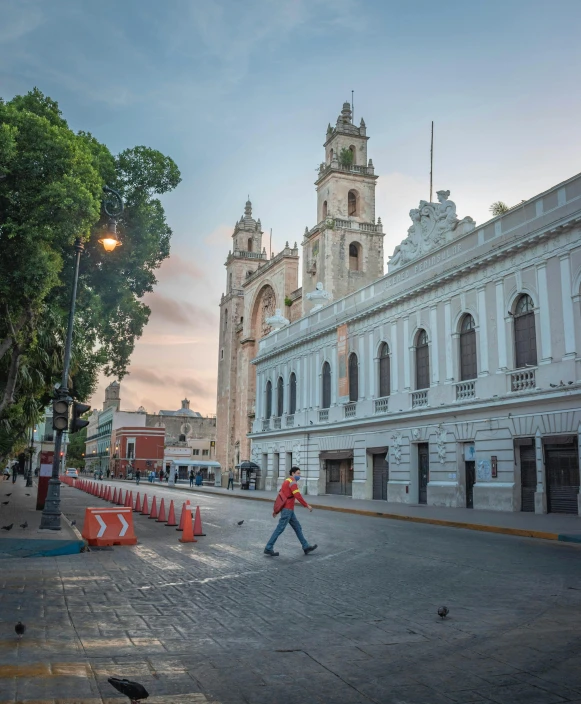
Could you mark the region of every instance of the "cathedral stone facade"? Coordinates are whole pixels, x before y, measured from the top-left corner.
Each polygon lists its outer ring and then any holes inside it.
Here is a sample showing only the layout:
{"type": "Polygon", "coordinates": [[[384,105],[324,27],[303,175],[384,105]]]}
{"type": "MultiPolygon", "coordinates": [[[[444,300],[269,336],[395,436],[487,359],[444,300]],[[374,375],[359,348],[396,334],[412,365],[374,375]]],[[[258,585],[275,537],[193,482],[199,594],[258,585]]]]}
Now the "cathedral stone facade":
{"type": "Polygon", "coordinates": [[[301,465],[306,491],[406,503],[517,511],[581,513],[579,455],[581,440],[581,174],[559,184],[481,225],[457,210],[448,190],[437,191],[437,202],[422,201],[409,211],[411,223],[407,233],[389,258],[387,275],[382,272],[382,224],[375,217],[373,166],[366,159],[366,126],[353,127],[347,104],[325,142],[326,158],[317,178],[318,223],[303,239],[303,291],[294,295],[302,300],[300,317],[272,315],[245,360],[254,372],[238,367],[238,376],[252,378],[252,414],[249,418],[252,460],[261,467],[261,487],[276,491],[292,463],[301,465]]]}

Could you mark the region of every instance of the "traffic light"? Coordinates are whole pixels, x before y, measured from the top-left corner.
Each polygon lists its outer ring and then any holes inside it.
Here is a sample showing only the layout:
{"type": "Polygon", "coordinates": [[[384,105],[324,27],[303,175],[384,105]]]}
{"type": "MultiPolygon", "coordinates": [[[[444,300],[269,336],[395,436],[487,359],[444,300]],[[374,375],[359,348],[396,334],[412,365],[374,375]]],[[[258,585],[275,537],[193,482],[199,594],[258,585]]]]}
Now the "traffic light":
{"type": "Polygon", "coordinates": [[[81,418],[86,412],[90,410],[91,406],[87,404],[80,403],[75,401],[73,404],[71,421],[70,426],[70,432],[71,434],[76,432],[89,425],[89,421],[81,418]]]}
{"type": "Polygon", "coordinates": [[[54,430],[61,431],[66,431],[68,426],[69,408],[69,399],[60,398],[53,401],[53,416],[52,425],[54,430]]]}

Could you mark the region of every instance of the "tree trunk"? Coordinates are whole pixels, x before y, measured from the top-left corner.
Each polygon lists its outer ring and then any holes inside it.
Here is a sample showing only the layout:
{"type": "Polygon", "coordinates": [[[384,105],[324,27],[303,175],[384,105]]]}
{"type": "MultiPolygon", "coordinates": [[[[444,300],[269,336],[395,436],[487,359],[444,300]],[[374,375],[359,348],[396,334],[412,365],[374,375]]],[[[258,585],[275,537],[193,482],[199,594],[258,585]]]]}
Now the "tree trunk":
{"type": "Polygon", "coordinates": [[[0,416],[7,407],[13,403],[13,398],[17,380],[20,361],[22,357],[19,346],[14,346],[12,353],[12,359],[2,400],[0,403],[0,416]]]}

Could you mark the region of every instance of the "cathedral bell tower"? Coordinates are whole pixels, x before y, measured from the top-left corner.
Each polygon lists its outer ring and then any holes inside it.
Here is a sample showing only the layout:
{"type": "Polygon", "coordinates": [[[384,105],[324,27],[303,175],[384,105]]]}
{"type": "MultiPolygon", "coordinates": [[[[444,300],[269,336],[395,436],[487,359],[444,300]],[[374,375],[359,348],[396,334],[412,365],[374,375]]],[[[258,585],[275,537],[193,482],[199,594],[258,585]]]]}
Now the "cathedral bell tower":
{"type": "Polygon", "coordinates": [[[374,171],[372,160],[368,159],[366,125],[362,118],[358,128],[353,123],[350,103],[345,102],[334,128],[328,125],[325,144],[325,161],[320,164],[318,178],[315,183],[317,191],[317,225],[310,230],[306,228],[303,243],[303,314],[308,314],[314,304],[305,296],[314,290],[319,282],[335,300],[355,291],[383,276],[383,232],[381,219],[375,220],[375,189],[377,177],[374,171]]]}

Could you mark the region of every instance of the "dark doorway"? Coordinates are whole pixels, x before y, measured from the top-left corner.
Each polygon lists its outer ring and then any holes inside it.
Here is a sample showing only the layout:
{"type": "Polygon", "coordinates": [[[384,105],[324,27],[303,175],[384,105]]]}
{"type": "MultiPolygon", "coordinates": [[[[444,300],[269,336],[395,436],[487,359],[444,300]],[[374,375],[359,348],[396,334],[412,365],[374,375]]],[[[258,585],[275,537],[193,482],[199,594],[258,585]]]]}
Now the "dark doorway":
{"type": "Polygon", "coordinates": [[[423,504],[427,504],[427,488],[429,477],[429,445],[426,443],[418,445],[418,464],[419,488],[418,503],[423,504]]]}
{"type": "Polygon", "coordinates": [[[353,472],[352,465],[352,459],[342,459],[340,460],[326,460],[326,493],[329,494],[352,496],[352,491],[353,472]]]}
{"type": "Polygon", "coordinates": [[[548,512],[558,513],[578,514],[579,469],[577,443],[576,438],[569,444],[563,444],[545,445],[545,459],[548,506],[548,512]]]}
{"type": "Polygon", "coordinates": [[[389,468],[388,463],[386,460],[386,453],[382,453],[378,454],[373,454],[373,500],[387,500],[387,484],[389,476],[389,468]]]}
{"type": "Polygon", "coordinates": [[[475,461],[466,461],[465,464],[466,495],[466,508],[474,508],[474,503],[473,499],[474,497],[474,492],[473,492],[475,481],[475,461]]]}
{"type": "Polygon", "coordinates": [[[536,456],[534,441],[531,439],[530,445],[521,445],[520,450],[521,482],[521,511],[526,512],[535,512],[535,494],[537,483],[536,456]]]}

